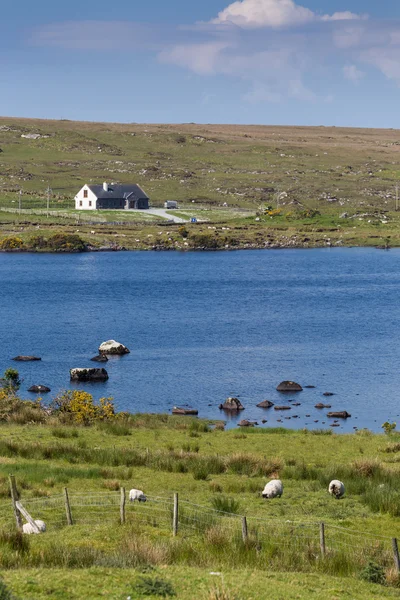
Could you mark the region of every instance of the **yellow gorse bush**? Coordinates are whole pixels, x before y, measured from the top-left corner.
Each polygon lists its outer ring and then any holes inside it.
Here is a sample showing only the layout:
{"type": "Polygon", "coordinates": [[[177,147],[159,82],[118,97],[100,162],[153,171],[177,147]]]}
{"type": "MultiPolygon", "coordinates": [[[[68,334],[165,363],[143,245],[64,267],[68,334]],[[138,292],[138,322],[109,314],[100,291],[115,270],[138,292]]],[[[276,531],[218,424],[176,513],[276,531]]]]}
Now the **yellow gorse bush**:
{"type": "Polygon", "coordinates": [[[65,413],[69,414],[74,422],[78,424],[88,425],[99,420],[112,420],[115,416],[115,410],[113,398],[101,398],[98,404],[96,404],[91,394],[87,392],[79,390],[66,391],[53,400],[51,407],[55,412],[65,413]]]}

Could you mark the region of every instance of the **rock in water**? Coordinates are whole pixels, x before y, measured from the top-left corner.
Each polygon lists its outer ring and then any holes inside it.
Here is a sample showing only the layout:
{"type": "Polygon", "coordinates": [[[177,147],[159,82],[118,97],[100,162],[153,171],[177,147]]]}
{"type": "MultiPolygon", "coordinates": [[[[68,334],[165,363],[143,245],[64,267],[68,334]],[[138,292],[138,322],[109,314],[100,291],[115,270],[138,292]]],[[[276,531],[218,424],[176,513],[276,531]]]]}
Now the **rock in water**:
{"type": "Polygon", "coordinates": [[[239,428],[240,427],[254,427],[258,425],[258,424],[256,421],[242,420],[238,423],[239,428]]]}
{"type": "Polygon", "coordinates": [[[276,387],[277,391],[282,392],[299,392],[303,390],[303,389],[300,384],[290,381],[283,381],[276,387]]]}
{"type": "Polygon", "coordinates": [[[327,415],[327,417],[337,419],[339,418],[346,419],[351,417],[351,413],[350,415],[347,411],[340,411],[338,412],[329,412],[327,415]]]}
{"type": "Polygon", "coordinates": [[[104,362],[108,362],[108,359],[106,355],[101,355],[101,354],[89,359],[94,362],[99,362],[103,363],[104,362]]]}
{"type": "Polygon", "coordinates": [[[41,385],[32,385],[28,390],[28,392],[35,393],[48,393],[52,390],[49,387],[41,385]]]}
{"type": "Polygon", "coordinates": [[[270,408],[274,406],[274,403],[268,400],[265,400],[258,404],[257,403],[257,407],[262,408],[270,408]]]}
{"type": "Polygon", "coordinates": [[[240,411],[245,409],[238,398],[228,398],[224,403],[219,406],[220,409],[230,411],[240,411]]]}
{"type": "Polygon", "coordinates": [[[33,356],[19,356],[15,357],[11,360],[22,362],[26,362],[41,361],[41,358],[33,356]]]}
{"type": "Polygon", "coordinates": [[[197,409],[181,407],[173,407],[172,412],[172,414],[177,415],[191,415],[196,416],[198,415],[198,411],[197,409]]]}
{"type": "Polygon", "coordinates": [[[127,347],[120,343],[113,340],[108,341],[104,342],[100,345],[99,350],[100,355],[122,355],[130,353],[130,351],[127,347]]]}
{"type": "Polygon", "coordinates": [[[103,368],[91,368],[87,369],[83,368],[76,368],[70,370],[70,377],[71,381],[87,382],[106,381],[109,377],[107,371],[103,368]]]}

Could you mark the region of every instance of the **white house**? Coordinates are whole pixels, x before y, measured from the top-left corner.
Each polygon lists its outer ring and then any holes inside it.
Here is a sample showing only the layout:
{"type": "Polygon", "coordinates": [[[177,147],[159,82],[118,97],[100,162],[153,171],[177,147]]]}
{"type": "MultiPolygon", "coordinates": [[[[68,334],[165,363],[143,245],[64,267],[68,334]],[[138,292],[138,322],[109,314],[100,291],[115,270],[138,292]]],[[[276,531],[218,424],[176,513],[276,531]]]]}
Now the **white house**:
{"type": "Polygon", "coordinates": [[[126,185],[119,185],[109,184],[105,182],[103,185],[89,185],[85,184],[75,197],[75,208],[81,210],[120,209],[118,210],[141,209],[149,209],[149,198],[140,186],[136,184],[126,185]]]}

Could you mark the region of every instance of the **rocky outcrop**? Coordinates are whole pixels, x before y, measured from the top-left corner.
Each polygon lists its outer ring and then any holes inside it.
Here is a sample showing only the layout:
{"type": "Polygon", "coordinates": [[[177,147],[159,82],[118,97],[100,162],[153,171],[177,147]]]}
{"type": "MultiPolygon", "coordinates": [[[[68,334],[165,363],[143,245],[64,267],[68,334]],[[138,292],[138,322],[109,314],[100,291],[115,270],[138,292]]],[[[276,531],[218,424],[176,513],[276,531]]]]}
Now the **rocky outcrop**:
{"type": "Polygon", "coordinates": [[[34,356],[24,356],[22,355],[20,356],[15,357],[11,360],[22,362],[26,362],[41,361],[41,358],[34,356]]]}
{"type": "Polygon", "coordinates": [[[265,400],[256,405],[258,406],[256,407],[262,408],[266,408],[266,409],[270,408],[274,406],[274,403],[268,400],[265,400]]]}
{"type": "Polygon", "coordinates": [[[238,423],[239,428],[240,427],[254,427],[258,425],[259,424],[255,421],[243,420],[238,423]]]}
{"type": "Polygon", "coordinates": [[[90,359],[91,361],[96,362],[105,363],[103,362],[108,362],[108,359],[106,355],[104,355],[100,354],[90,359]]]}
{"type": "Polygon", "coordinates": [[[283,381],[276,387],[277,391],[282,392],[299,392],[303,390],[303,389],[300,384],[290,381],[283,381]]]}
{"type": "Polygon", "coordinates": [[[52,390],[48,387],[43,385],[32,385],[28,390],[28,392],[35,393],[48,393],[52,390]]]}
{"type": "Polygon", "coordinates": [[[129,354],[130,350],[126,346],[114,340],[109,340],[102,343],[99,348],[99,354],[104,355],[120,355],[129,354]]]}
{"type": "Polygon", "coordinates": [[[177,415],[189,415],[196,416],[198,415],[198,411],[197,409],[181,407],[173,407],[172,412],[172,414],[177,415]]]}
{"type": "Polygon", "coordinates": [[[243,406],[238,398],[229,398],[222,404],[218,407],[222,410],[231,411],[239,411],[244,410],[244,406],[243,406]]]}
{"type": "Polygon", "coordinates": [[[341,411],[337,412],[331,412],[327,414],[327,417],[329,418],[340,419],[338,418],[346,419],[351,417],[351,413],[350,415],[347,411],[341,411]]]}
{"type": "Polygon", "coordinates": [[[70,370],[70,377],[71,381],[88,382],[95,382],[106,381],[109,377],[107,371],[103,368],[91,368],[87,369],[83,368],[75,368],[70,370]]]}

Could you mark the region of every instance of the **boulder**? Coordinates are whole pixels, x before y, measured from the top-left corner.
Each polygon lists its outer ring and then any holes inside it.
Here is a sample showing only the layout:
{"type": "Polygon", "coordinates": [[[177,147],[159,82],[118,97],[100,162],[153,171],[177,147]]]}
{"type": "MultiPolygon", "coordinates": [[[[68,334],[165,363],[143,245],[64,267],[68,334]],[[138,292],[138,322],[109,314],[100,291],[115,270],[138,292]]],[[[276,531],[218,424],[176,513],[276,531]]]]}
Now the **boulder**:
{"type": "Polygon", "coordinates": [[[32,385],[28,390],[28,392],[35,393],[48,393],[52,390],[48,387],[43,385],[32,385]]]}
{"type": "Polygon", "coordinates": [[[341,411],[337,412],[331,412],[327,414],[328,418],[339,418],[346,419],[351,417],[351,413],[350,415],[347,411],[341,411]]]}
{"type": "Polygon", "coordinates": [[[100,345],[99,349],[99,353],[103,355],[122,355],[130,353],[130,351],[127,347],[120,343],[113,340],[108,341],[104,342],[100,345]]]}
{"type": "Polygon", "coordinates": [[[108,362],[108,359],[106,355],[105,355],[100,354],[90,359],[91,361],[95,362],[99,362],[103,363],[104,362],[108,362]]]}
{"type": "Polygon", "coordinates": [[[266,409],[270,408],[274,406],[274,403],[268,400],[265,400],[256,405],[258,406],[256,407],[262,408],[266,408],[266,409]]]}
{"type": "Polygon", "coordinates": [[[238,398],[233,398],[229,397],[222,405],[221,403],[219,407],[221,410],[234,411],[239,411],[244,410],[244,406],[243,406],[238,398]]]}
{"type": "Polygon", "coordinates": [[[181,407],[173,407],[172,412],[172,414],[177,415],[189,415],[196,416],[198,415],[198,411],[197,409],[181,407]]]}
{"type": "Polygon", "coordinates": [[[255,421],[253,421],[243,420],[239,422],[238,426],[241,427],[253,427],[258,425],[259,424],[255,421]]]}
{"type": "Polygon", "coordinates": [[[291,406],[276,406],[275,405],[274,410],[279,411],[291,410],[291,406]]]}
{"type": "Polygon", "coordinates": [[[322,403],[317,403],[319,404],[315,405],[315,408],[320,409],[327,409],[331,408],[331,405],[326,405],[322,403]]]}
{"type": "Polygon", "coordinates": [[[303,388],[298,383],[290,381],[283,381],[276,387],[277,391],[282,392],[299,392],[303,390],[303,388]]]}
{"type": "Polygon", "coordinates": [[[41,358],[33,356],[19,356],[15,357],[11,360],[22,362],[26,362],[41,361],[41,358]]]}
{"type": "Polygon", "coordinates": [[[324,395],[322,396],[329,397],[334,396],[335,394],[331,392],[326,392],[322,394],[324,395]]]}
{"type": "Polygon", "coordinates": [[[106,381],[109,377],[107,371],[103,368],[88,368],[90,369],[82,368],[75,368],[70,370],[70,377],[71,381],[88,382],[106,381]]]}

